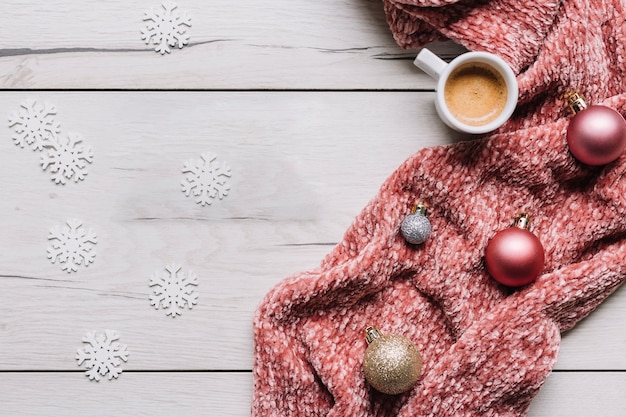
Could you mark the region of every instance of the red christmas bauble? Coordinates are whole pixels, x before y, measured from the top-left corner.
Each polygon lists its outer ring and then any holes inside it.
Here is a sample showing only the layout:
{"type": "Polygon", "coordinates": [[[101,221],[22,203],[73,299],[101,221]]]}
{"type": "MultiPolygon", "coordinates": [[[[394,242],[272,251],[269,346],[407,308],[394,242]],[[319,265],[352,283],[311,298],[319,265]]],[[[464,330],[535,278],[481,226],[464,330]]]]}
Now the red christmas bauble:
{"type": "Polygon", "coordinates": [[[615,109],[600,105],[593,105],[575,114],[570,121],[567,131],[567,142],[570,150],[574,157],[584,164],[595,166],[605,165],[617,159],[622,153],[626,145],[626,121],[615,109]]]}
{"type": "Polygon", "coordinates": [[[544,266],[544,249],[539,239],[528,230],[514,226],[498,232],[488,243],[485,254],[486,267],[490,275],[497,281],[505,285],[515,287],[522,286],[533,282],[542,271],[544,266]]]}

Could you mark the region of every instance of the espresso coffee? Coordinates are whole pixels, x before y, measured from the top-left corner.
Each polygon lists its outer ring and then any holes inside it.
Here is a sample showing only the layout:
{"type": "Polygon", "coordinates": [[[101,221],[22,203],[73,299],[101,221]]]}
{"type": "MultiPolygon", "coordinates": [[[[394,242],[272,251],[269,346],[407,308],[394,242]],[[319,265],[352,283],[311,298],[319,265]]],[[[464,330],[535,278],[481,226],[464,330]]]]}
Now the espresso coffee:
{"type": "Polygon", "coordinates": [[[507,91],[506,84],[501,74],[487,64],[474,62],[462,65],[455,69],[449,76],[444,89],[444,98],[447,108],[455,118],[466,125],[477,126],[485,125],[496,119],[504,109],[507,99],[507,91]]]}

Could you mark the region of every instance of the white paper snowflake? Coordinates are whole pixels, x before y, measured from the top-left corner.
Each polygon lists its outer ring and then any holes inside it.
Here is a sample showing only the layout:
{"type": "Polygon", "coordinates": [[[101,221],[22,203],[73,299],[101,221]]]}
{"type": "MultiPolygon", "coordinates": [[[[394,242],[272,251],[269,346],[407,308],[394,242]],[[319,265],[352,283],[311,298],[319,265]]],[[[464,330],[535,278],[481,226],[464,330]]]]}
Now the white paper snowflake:
{"type": "Polygon", "coordinates": [[[152,9],[145,12],[144,18],[145,26],[142,30],[142,38],[148,46],[151,42],[155,46],[155,51],[163,54],[171,52],[169,46],[177,46],[181,48],[189,42],[190,37],[187,32],[191,25],[191,19],[187,12],[181,12],[177,11],[178,5],[172,2],[166,1],[161,4],[161,8],[156,10],[152,9]]]}
{"type": "Polygon", "coordinates": [[[172,264],[165,267],[166,272],[154,273],[150,280],[149,286],[153,288],[153,295],[150,295],[150,302],[157,310],[161,307],[166,310],[166,314],[174,318],[181,314],[185,305],[190,309],[197,303],[198,295],[194,293],[194,289],[198,284],[197,276],[192,271],[186,274],[181,271],[182,267],[175,264],[172,264]]]}
{"type": "Polygon", "coordinates": [[[75,183],[84,179],[87,174],[86,165],[93,162],[93,155],[90,149],[81,144],[82,140],[79,134],[73,133],[69,133],[64,139],[55,135],[55,137],[46,145],[48,152],[41,157],[41,166],[45,170],[49,167],[52,174],[51,177],[56,184],[65,184],[67,179],[73,179],[75,183]]]}
{"type": "Polygon", "coordinates": [[[200,160],[190,160],[185,163],[182,171],[185,175],[181,184],[183,191],[188,198],[192,193],[196,198],[196,203],[203,205],[211,205],[213,199],[217,198],[221,199],[228,195],[230,188],[228,183],[228,179],[231,175],[231,171],[229,166],[226,162],[218,163],[216,155],[211,153],[203,153],[200,160]]]}
{"type": "Polygon", "coordinates": [[[64,226],[54,226],[50,231],[48,239],[52,241],[52,246],[47,249],[48,257],[54,265],[57,261],[62,264],[61,268],[69,273],[77,271],[79,265],[87,266],[94,261],[96,254],[93,248],[97,241],[96,235],[92,229],[87,229],[82,225],[82,221],[74,219],[69,219],[64,226]]]}
{"type": "Polygon", "coordinates": [[[108,379],[117,378],[123,371],[119,366],[122,361],[126,362],[129,354],[126,345],[122,345],[116,341],[121,337],[114,331],[106,329],[104,334],[97,334],[93,332],[88,333],[82,340],[87,345],[82,349],[77,350],[76,358],[79,366],[85,363],[86,375],[91,380],[99,381],[101,376],[105,376],[108,372],[108,379]]]}
{"type": "Polygon", "coordinates": [[[12,137],[15,144],[23,148],[26,144],[31,145],[33,150],[40,151],[48,144],[52,137],[60,132],[60,123],[55,119],[56,111],[55,107],[49,103],[39,104],[36,100],[30,99],[21,103],[19,111],[12,113],[9,118],[9,127],[13,127],[15,132],[12,137]]]}

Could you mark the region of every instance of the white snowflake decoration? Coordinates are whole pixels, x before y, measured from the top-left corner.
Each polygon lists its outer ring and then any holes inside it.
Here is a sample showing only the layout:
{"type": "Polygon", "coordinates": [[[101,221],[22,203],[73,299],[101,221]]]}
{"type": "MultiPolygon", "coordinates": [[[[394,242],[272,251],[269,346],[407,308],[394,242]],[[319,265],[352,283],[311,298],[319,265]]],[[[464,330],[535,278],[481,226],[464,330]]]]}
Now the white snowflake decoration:
{"type": "Polygon", "coordinates": [[[211,153],[203,153],[200,160],[190,160],[185,163],[182,171],[185,175],[181,184],[183,191],[188,198],[192,193],[196,198],[196,203],[203,205],[201,206],[210,205],[217,196],[220,200],[227,196],[231,186],[228,183],[228,179],[231,175],[230,168],[226,162],[218,163],[216,155],[211,153]]]}
{"type": "Polygon", "coordinates": [[[93,332],[88,333],[82,340],[87,345],[82,349],[77,350],[76,358],[79,366],[84,362],[87,370],[85,373],[89,379],[99,381],[101,376],[105,376],[108,372],[108,379],[116,378],[124,371],[119,367],[122,361],[126,362],[129,354],[126,345],[122,345],[117,342],[119,335],[114,331],[106,329],[104,334],[97,334],[93,332]]]}
{"type": "Polygon", "coordinates": [[[75,183],[84,179],[87,174],[86,165],[93,162],[93,155],[91,150],[81,144],[82,140],[79,134],[74,133],[70,133],[63,139],[56,137],[47,145],[48,152],[42,156],[41,165],[44,170],[50,168],[51,176],[52,180],[57,184],[65,184],[67,179],[73,179],[75,183]]]}
{"type": "Polygon", "coordinates": [[[47,249],[48,257],[54,265],[57,261],[62,264],[61,268],[69,273],[77,271],[79,265],[87,266],[94,261],[96,253],[93,248],[97,241],[96,235],[92,229],[86,229],[80,220],[71,219],[66,221],[66,225],[62,227],[57,225],[52,228],[49,234],[48,239],[52,241],[52,246],[47,249]]]}
{"type": "Polygon", "coordinates": [[[177,11],[178,5],[172,2],[166,1],[162,3],[161,8],[156,10],[152,9],[146,11],[144,16],[145,26],[142,30],[142,38],[148,46],[151,42],[155,46],[155,51],[162,54],[170,53],[170,46],[177,46],[181,48],[189,42],[190,37],[187,32],[191,25],[191,19],[187,12],[182,12],[177,11]]]}
{"type": "Polygon", "coordinates": [[[60,123],[55,119],[56,111],[55,107],[49,103],[39,104],[36,100],[30,99],[21,103],[19,111],[12,113],[9,118],[9,127],[13,127],[15,132],[12,137],[15,144],[23,148],[26,144],[31,145],[33,150],[40,151],[48,144],[52,137],[60,132],[60,123]]]}
{"type": "Polygon", "coordinates": [[[190,309],[197,303],[198,295],[194,293],[194,289],[198,284],[197,276],[192,271],[186,274],[181,271],[181,266],[172,264],[165,267],[166,272],[154,273],[150,280],[149,286],[153,288],[153,295],[150,295],[150,302],[157,310],[161,307],[166,310],[166,314],[174,318],[178,315],[181,315],[185,305],[190,309]]]}

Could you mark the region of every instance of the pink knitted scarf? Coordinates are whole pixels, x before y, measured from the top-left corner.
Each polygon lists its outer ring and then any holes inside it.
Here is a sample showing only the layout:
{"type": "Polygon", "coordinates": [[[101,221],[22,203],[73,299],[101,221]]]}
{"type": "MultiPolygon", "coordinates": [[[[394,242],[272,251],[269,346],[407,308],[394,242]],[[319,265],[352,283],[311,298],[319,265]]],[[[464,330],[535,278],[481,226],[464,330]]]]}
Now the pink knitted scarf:
{"type": "Polygon", "coordinates": [[[404,47],[417,47],[437,38],[448,37],[472,50],[490,51],[506,59],[519,76],[520,102],[512,119],[495,133],[467,142],[421,150],[409,158],[385,181],[376,197],[362,210],[341,241],[316,270],[294,275],[278,284],[263,300],[254,319],[255,350],[253,416],[455,416],[523,416],[557,359],[561,332],[574,326],[621,284],[626,276],[626,156],[604,167],[591,168],[578,163],[568,151],[565,136],[570,114],[563,96],[576,89],[594,104],[605,104],[626,115],[626,12],[622,0],[551,0],[522,2],[515,0],[384,0],[384,6],[395,40],[404,47]],[[484,249],[494,233],[509,226],[521,208],[533,214],[532,232],[539,237],[546,250],[545,270],[534,283],[514,291],[498,284],[485,272],[484,249]],[[364,326],[377,325],[383,333],[398,333],[414,341],[423,355],[423,375],[413,390],[398,396],[383,395],[370,388],[363,376],[364,326]],[[419,198],[428,201],[432,235],[422,246],[408,245],[399,233],[399,224],[419,198]]]}

